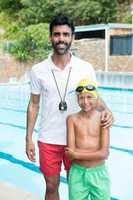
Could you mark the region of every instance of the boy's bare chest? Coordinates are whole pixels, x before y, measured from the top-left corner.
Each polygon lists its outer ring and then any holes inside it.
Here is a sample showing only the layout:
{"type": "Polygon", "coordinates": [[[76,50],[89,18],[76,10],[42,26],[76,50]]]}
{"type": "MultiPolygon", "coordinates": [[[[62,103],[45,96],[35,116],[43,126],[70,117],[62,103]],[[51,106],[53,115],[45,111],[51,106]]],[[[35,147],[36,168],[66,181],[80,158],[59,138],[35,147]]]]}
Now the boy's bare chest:
{"type": "Polygon", "coordinates": [[[77,123],[75,128],[77,129],[76,132],[80,137],[88,137],[86,136],[92,137],[90,136],[94,137],[98,135],[99,135],[100,130],[99,132],[100,126],[99,127],[100,122],[98,120],[92,119],[88,119],[90,120],[81,120],[80,123],[77,123]]]}
{"type": "Polygon", "coordinates": [[[80,119],[80,123],[77,123],[75,127],[75,135],[76,133],[75,138],[76,146],[79,148],[88,149],[89,147],[90,151],[92,149],[97,149],[97,148],[99,145],[99,140],[100,130],[99,123],[95,120],[96,121],[92,120],[81,121],[80,119]]]}

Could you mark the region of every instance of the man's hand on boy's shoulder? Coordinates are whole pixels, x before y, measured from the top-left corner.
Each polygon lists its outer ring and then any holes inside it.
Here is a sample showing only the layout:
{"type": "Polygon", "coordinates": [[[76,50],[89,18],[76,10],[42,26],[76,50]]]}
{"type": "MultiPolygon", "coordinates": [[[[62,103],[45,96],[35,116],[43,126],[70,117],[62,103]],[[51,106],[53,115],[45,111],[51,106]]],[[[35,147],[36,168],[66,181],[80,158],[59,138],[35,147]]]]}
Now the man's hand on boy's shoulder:
{"type": "Polygon", "coordinates": [[[101,125],[103,128],[107,128],[111,127],[114,121],[114,118],[112,113],[109,109],[105,109],[101,111],[101,125]]]}

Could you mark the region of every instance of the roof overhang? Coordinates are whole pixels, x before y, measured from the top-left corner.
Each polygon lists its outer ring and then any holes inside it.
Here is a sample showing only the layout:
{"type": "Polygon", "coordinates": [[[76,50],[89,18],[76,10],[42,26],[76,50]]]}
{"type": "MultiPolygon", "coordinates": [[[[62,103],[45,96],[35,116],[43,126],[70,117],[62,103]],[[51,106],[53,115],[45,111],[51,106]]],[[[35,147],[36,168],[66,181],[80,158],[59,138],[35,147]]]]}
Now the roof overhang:
{"type": "Polygon", "coordinates": [[[100,24],[90,25],[76,26],[75,29],[75,33],[82,32],[95,31],[109,29],[130,29],[132,28],[132,24],[123,24],[113,23],[110,23],[106,24],[100,24]]]}

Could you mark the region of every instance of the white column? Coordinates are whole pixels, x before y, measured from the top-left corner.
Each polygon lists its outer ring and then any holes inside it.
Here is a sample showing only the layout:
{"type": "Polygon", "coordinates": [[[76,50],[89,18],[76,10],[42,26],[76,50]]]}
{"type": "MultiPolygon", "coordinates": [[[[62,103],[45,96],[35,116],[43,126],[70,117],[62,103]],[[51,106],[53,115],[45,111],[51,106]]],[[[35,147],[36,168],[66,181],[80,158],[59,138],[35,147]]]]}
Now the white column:
{"type": "Polygon", "coordinates": [[[109,41],[108,30],[110,29],[106,28],[105,29],[105,72],[108,72],[109,62],[109,41]]]}
{"type": "Polygon", "coordinates": [[[132,30],[131,34],[132,32],[131,37],[131,42],[132,40],[131,45],[131,53],[133,57],[133,10],[132,12],[132,30]]]}
{"type": "Polygon", "coordinates": [[[131,8],[131,12],[132,22],[132,26],[131,31],[132,29],[131,34],[131,54],[133,57],[133,4],[132,2],[130,6],[131,8]]]}

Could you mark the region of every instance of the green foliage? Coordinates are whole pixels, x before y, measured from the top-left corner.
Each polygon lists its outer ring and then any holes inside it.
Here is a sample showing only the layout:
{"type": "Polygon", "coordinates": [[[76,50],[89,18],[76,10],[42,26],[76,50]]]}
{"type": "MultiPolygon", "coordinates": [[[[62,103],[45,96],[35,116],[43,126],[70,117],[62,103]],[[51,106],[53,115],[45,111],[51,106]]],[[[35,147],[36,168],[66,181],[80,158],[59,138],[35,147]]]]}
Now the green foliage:
{"type": "Polygon", "coordinates": [[[2,12],[0,14],[0,27],[1,27],[5,30],[5,34],[3,35],[3,39],[6,39],[11,40],[17,38],[17,34],[20,30],[21,28],[18,23],[18,21],[14,21],[14,18],[10,17],[11,16],[6,13],[2,12]]]}
{"type": "Polygon", "coordinates": [[[36,59],[40,60],[45,58],[50,50],[51,49],[48,40],[48,25],[46,24],[40,23],[42,24],[35,25],[31,25],[24,29],[24,30],[19,32],[19,37],[11,46],[9,50],[10,50],[10,53],[14,54],[18,60],[23,61],[32,60],[36,59]]]}
{"type": "Polygon", "coordinates": [[[21,0],[21,4],[22,3],[24,8],[19,12],[19,17],[20,21],[26,25],[32,24],[43,23],[45,22],[48,23],[52,16],[56,14],[58,9],[58,12],[62,6],[63,0],[45,0],[21,0]]]}
{"type": "Polygon", "coordinates": [[[19,20],[22,25],[25,26],[32,24],[44,23],[49,23],[49,22],[53,16],[59,12],[62,12],[66,14],[71,18],[73,19],[76,25],[90,24],[95,23],[103,23],[112,22],[116,19],[117,7],[118,3],[117,0],[87,0],[85,1],[77,0],[29,0],[20,0],[20,2],[22,6],[22,8],[18,13],[19,20]]]}
{"type": "Polygon", "coordinates": [[[80,25],[98,23],[103,23],[112,22],[116,19],[117,7],[117,0],[111,0],[113,1],[107,0],[88,0],[84,1],[76,0],[71,1],[69,0],[64,0],[63,10],[71,16],[73,20],[74,20],[76,25],[80,25]]]}
{"type": "Polygon", "coordinates": [[[18,12],[18,10],[22,8],[22,4],[21,4],[20,0],[0,0],[0,11],[5,10],[12,13],[12,12],[16,11],[14,12],[18,12]]]}
{"type": "MultiPolygon", "coordinates": [[[[49,23],[49,22],[53,16],[59,12],[63,12],[67,14],[68,14],[68,16],[74,20],[76,25],[90,24],[97,23],[102,23],[115,22],[119,20],[123,21],[123,18],[128,18],[122,14],[124,13],[128,16],[127,12],[118,12],[120,5],[123,5],[123,9],[127,4],[129,8],[130,6],[131,0],[88,0],[84,1],[78,0],[28,0],[0,0],[0,8],[2,9],[6,9],[6,12],[10,12],[12,9],[12,14],[18,17],[19,23],[24,26],[27,26],[31,24],[45,23],[49,23]]],[[[127,7],[125,8],[129,11],[127,7]]]]}
{"type": "Polygon", "coordinates": [[[131,3],[127,0],[119,0],[119,5],[117,9],[117,22],[126,23],[131,23],[132,19],[131,14],[131,4],[130,6],[131,3]]]}
{"type": "Polygon", "coordinates": [[[107,0],[101,0],[101,11],[99,17],[99,21],[102,22],[104,21],[106,23],[115,22],[117,18],[117,9],[118,5],[117,0],[111,0],[113,1],[107,0]]]}
{"type": "Polygon", "coordinates": [[[123,16],[122,21],[124,23],[132,23],[132,18],[130,14],[128,12],[127,15],[123,16]]]}

